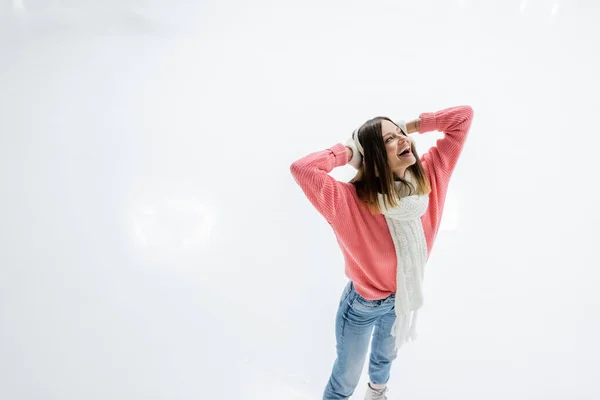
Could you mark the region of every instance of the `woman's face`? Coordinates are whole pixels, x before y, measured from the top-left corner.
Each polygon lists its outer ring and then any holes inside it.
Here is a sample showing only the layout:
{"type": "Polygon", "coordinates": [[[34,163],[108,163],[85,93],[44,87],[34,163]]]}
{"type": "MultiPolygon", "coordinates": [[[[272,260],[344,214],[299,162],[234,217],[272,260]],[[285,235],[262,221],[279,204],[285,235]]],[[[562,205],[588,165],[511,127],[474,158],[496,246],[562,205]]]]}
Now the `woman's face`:
{"type": "Polygon", "coordinates": [[[411,144],[411,140],[402,132],[400,128],[390,121],[382,120],[381,123],[382,131],[382,135],[387,154],[388,165],[397,176],[403,178],[406,169],[416,163],[416,159],[412,151],[411,144]]]}

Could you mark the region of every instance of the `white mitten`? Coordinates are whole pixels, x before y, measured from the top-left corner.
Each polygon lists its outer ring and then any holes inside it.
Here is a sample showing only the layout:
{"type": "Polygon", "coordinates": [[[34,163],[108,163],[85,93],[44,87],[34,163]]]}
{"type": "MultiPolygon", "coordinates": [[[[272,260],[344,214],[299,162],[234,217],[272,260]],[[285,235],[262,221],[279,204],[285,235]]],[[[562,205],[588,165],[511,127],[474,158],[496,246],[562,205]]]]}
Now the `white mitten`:
{"type": "Polygon", "coordinates": [[[346,141],[346,146],[352,149],[352,157],[348,164],[358,170],[359,169],[362,162],[362,156],[359,151],[358,147],[357,147],[353,137],[351,137],[346,141]]]}

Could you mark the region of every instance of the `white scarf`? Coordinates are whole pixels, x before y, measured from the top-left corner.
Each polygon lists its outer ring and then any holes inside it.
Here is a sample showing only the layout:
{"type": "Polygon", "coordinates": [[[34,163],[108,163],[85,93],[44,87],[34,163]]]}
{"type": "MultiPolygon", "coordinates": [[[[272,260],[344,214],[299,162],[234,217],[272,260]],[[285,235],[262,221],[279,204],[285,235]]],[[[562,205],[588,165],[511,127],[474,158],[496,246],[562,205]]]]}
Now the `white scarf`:
{"type": "MultiPolygon", "coordinates": [[[[388,208],[383,201],[383,196],[379,194],[379,202],[380,208],[386,219],[393,240],[397,258],[397,266],[395,306],[396,320],[392,328],[392,335],[396,337],[395,346],[396,350],[407,342],[416,340],[416,326],[418,310],[423,304],[423,296],[422,287],[424,275],[424,270],[427,259],[427,245],[420,217],[426,212],[429,202],[429,195],[408,195],[406,188],[401,182],[396,182],[396,187],[399,197],[398,205],[392,208],[388,208]]],[[[348,163],[357,169],[361,166],[364,150],[358,138],[358,129],[356,129],[346,143],[353,151],[352,159],[348,163]]],[[[411,183],[416,189],[416,182],[413,175],[407,170],[405,176],[405,180],[411,183]]],[[[395,122],[405,133],[408,131],[404,121],[400,120],[395,122]]]]}
{"type": "MultiPolygon", "coordinates": [[[[429,202],[429,195],[415,195],[402,197],[402,193],[399,193],[401,197],[396,207],[388,208],[383,201],[383,196],[379,193],[379,203],[391,233],[397,257],[397,267],[395,305],[396,320],[392,328],[392,334],[396,339],[395,348],[397,349],[407,342],[416,340],[416,326],[418,310],[423,304],[423,296],[422,287],[424,275],[424,270],[427,259],[427,245],[420,217],[426,212],[429,202]]],[[[416,183],[411,173],[407,170],[405,180],[411,182],[416,188],[416,183]]],[[[404,185],[400,182],[396,182],[396,188],[400,191],[404,185]]]]}

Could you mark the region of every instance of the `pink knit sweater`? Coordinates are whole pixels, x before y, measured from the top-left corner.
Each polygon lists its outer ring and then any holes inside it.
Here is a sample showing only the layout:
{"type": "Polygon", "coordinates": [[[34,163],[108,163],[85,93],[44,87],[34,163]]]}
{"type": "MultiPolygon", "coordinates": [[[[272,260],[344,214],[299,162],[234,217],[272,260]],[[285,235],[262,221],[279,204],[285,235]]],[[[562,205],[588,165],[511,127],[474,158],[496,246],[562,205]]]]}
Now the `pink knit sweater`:
{"type": "MultiPolygon", "coordinates": [[[[385,217],[381,214],[373,215],[358,197],[354,185],[336,180],[328,174],[336,167],[343,166],[348,163],[347,149],[341,142],[328,149],[310,154],[294,162],[291,166],[291,173],[311,203],[328,222],[333,229],[345,260],[345,274],[354,284],[356,291],[366,299],[372,300],[385,298],[396,291],[396,273],[397,261],[394,245],[385,217]]],[[[429,256],[439,228],[449,181],[463,148],[473,117],[473,109],[467,105],[445,109],[437,112],[421,114],[420,134],[436,130],[444,133],[444,138],[440,139],[427,153],[421,156],[421,161],[429,179],[432,190],[429,196],[429,205],[426,212],[421,218],[426,239],[429,256]]]]}

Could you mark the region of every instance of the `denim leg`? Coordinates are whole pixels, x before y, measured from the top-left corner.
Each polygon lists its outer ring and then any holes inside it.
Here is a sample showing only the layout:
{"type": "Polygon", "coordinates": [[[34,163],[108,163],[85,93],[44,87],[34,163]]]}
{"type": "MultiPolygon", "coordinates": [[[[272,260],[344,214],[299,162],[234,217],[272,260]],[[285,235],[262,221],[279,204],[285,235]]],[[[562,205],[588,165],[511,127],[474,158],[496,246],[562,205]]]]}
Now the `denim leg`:
{"type": "Polygon", "coordinates": [[[350,291],[345,290],[340,305],[336,317],[336,343],[337,355],[331,375],[325,389],[323,399],[332,400],[349,399],[358,384],[364,365],[373,327],[382,314],[378,301],[368,301],[361,298],[353,289],[350,282],[350,291]]]}
{"type": "Polygon", "coordinates": [[[392,362],[397,358],[397,351],[394,349],[395,345],[395,339],[391,334],[391,329],[396,319],[395,310],[393,307],[376,322],[371,347],[371,352],[369,366],[369,377],[372,384],[386,384],[389,379],[392,362]]]}

